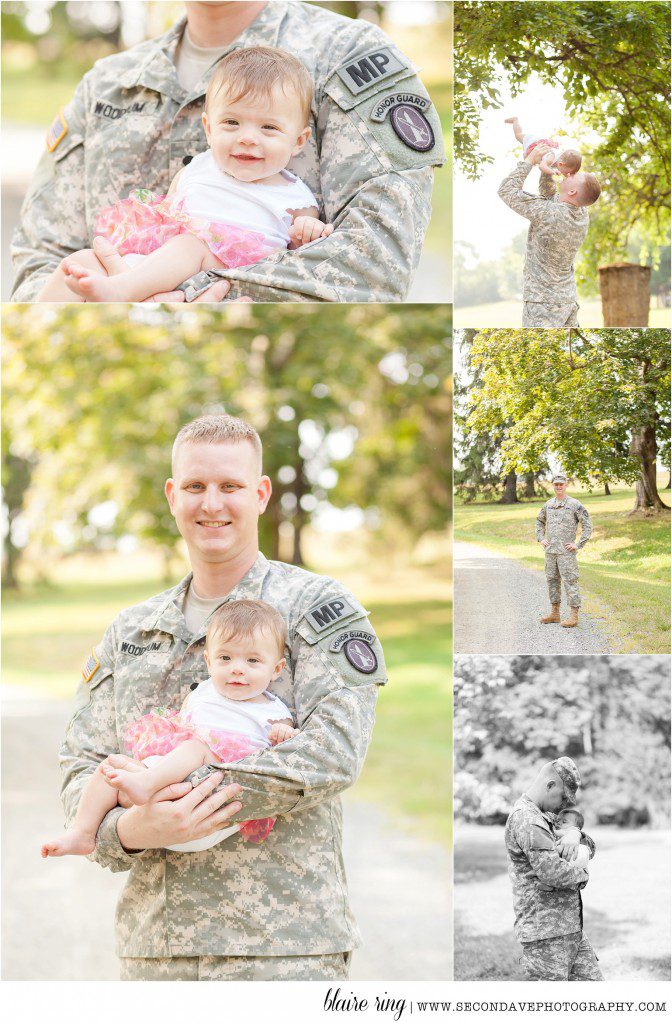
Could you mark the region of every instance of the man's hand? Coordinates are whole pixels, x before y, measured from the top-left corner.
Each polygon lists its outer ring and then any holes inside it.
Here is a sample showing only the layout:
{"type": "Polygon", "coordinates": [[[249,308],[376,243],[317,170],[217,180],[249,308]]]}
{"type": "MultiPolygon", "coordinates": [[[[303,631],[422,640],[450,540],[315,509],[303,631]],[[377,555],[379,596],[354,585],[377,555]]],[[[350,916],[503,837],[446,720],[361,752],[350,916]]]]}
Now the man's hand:
{"type": "Polygon", "coordinates": [[[578,550],[578,545],[575,543],[571,542],[567,542],[564,546],[566,551],[571,552],[573,552],[578,550]]]}
{"type": "Polygon", "coordinates": [[[129,807],[118,819],[117,832],[122,846],[128,851],[140,851],[146,849],[161,848],[205,837],[222,828],[242,809],[242,803],[235,799],[243,790],[236,783],[225,787],[218,792],[213,792],[223,779],[223,772],[214,772],[192,790],[189,782],[174,784],[161,791],[146,805],[129,807]]]}
{"type": "Polygon", "coordinates": [[[332,234],[334,229],[333,224],[325,224],[317,218],[304,215],[296,218],[290,227],[288,232],[292,241],[293,247],[298,247],[320,238],[325,238],[332,234]]]}
{"type": "MultiPolygon", "coordinates": [[[[231,286],[230,281],[222,280],[215,283],[203,293],[193,300],[194,303],[211,303],[223,301],[230,290],[231,286]]],[[[185,302],[185,295],[183,291],[179,290],[169,292],[157,293],[142,301],[150,302],[173,303],[185,302]]],[[[248,299],[239,299],[238,301],[252,301],[248,299]]]]}
{"type": "Polygon", "coordinates": [[[553,151],[552,147],[540,143],[534,147],[525,159],[525,161],[532,166],[539,164],[545,155],[553,151]]]}
{"type": "Polygon", "coordinates": [[[543,538],[540,542],[543,548],[545,549],[549,546],[550,542],[547,538],[543,538]]]}

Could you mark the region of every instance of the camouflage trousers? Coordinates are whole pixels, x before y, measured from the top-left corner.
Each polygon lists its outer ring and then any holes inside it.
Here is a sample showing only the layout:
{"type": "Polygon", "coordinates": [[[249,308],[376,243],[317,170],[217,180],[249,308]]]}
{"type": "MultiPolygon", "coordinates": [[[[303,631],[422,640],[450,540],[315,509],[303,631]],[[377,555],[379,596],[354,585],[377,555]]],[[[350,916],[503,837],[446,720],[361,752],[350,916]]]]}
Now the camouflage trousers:
{"type": "Polygon", "coordinates": [[[572,934],[522,943],[523,949],[522,965],[528,981],[600,981],[604,980],[595,955],[587,939],[581,930],[572,934]]]}
{"type": "Polygon", "coordinates": [[[551,604],[559,605],[561,601],[561,580],[564,585],[568,603],[570,607],[579,608],[581,603],[578,581],[579,573],[577,556],[575,552],[567,552],[563,554],[553,554],[545,552],[545,572],[551,604]]]}
{"type": "Polygon", "coordinates": [[[352,952],[339,953],[301,956],[272,956],[262,957],[226,956],[160,957],[154,958],[120,957],[120,980],[126,981],[302,981],[347,980],[352,952]]]}
{"type": "Polygon", "coordinates": [[[578,327],[578,304],[574,302],[566,304],[557,305],[535,302],[524,302],[522,326],[530,328],[545,328],[578,327]]]}

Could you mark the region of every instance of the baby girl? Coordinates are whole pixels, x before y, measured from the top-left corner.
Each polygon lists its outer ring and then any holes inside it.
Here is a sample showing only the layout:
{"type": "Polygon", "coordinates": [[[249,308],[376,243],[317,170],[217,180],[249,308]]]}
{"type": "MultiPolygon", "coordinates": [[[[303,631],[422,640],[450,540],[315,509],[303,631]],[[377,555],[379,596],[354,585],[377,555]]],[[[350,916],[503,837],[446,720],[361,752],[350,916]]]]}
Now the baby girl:
{"type": "MultiPolygon", "coordinates": [[[[578,831],[578,840],[584,825],[584,817],[577,807],[573,806],[565,808],[557,813],[554,828],[554,833],[558,841],[564,837],[571,835],[576,839],[578,831]]],[[[559,850],[560,856],[576,867],[587,871],[590,860],[590,851],[588,846],[579,844],[576,848],[576,857],[570,860],[570,856],[565,852],[559,850]]],[[[545,891],[553,891],[553,887],[545,883],[538,881],[539,888],[545,891]]],[[[556,846],[560,846],[560,842],[556,842],[556,846]]]]}
{"type": "Polygon", "coordinates": [[[279,49],[252,47],[233,51],[217,65],[208,86],[202,118],[209,149],[193,158],[174,178],[166,196],[159,196],[146,189],[134,189],[128,198],[99,213],[95,225],[94,250],[82,250],[65,258],[41,291],[39,301],[140,301],[174,288],[200,271],[252,264],[278,250],[296,247],[332,234],[333,226],[318,220],[317,201],[306,185],[285,167],[303,149],[311,134],[309,125],[313,88],[309,72],[296,58],[279,49]],[[114,260],[114,249],[124,258],[114,260]]]}
{"type": "MultiPolygon", "coordinates": [[[[569,177],[575,174],[580,170],[582,162],[581,154],[577,151],[572,149],[567,149],[558,153],[550,152],[545,154],[540,162],[540,168],[543,172],[548,174],[556,172],[565,177],[569,177]]],[[[517,117],[505,118],[505,123],[511,124],[516,140],[522,144],[524,159],[539,145],[549,146],[553,150],[559,150],[559,143],[554,140],[540,137],[533,134],[524,133],[517,117]]]]}
{"type": "MultiPolygon", "coordinates": [[[[233,762],[259,750],[276,745],[297,735],[289,708],[267,689],[284,669],[285,623],[280,614],[264,601],[253,600],[226,602],[211,615],[206,635],[205,658],[210,676],[189,693],[179,712],[157,709],[130,724],[123,739],[128,752],[145,763],[133,770],[114,767],[105,759],[85,783],[72,826],[63,835],[42,845],[42,856],[85,855],[94,851],[97,831],[105,815],[117,804],[119,791],[134,805],[145,804],[164,787],[181,781],[202,766],[233,762]]],[[[243,823],[240,827],[241,836],[252,842],[262,843],[275,823],[273,818],[243,823]]],[[[207,849],[239,827],[231,826],[201,840],[168,848],[186,852],[207,849]]]]}

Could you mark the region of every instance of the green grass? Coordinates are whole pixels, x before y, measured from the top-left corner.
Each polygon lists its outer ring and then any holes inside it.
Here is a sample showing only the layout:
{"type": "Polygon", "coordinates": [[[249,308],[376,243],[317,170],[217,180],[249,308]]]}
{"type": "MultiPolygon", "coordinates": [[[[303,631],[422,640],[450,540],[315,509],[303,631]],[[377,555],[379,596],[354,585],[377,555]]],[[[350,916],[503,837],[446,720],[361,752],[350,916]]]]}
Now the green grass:
{"type": "MultiPolygon", "coordinates": [[[[449,601],[435,597],[437,573],[427,574],[432,596],[424,600],[422,581],[417,571],[406,589],[398,573],[390,589],[391,599],[381,598],[380,584],[371,588],[368,597],[365,584],[354,588],[371,610],[372,620],[384,646],[391,681],[381,690],[374,736],[364,768],[352,797],[381,804],[400,827],[408,827],[430,839],[450,843],[451,749],[449,666],[451,662],[449,601]]],[[[97,580],[93,562],[88,581],[65,582],[53,587],[41,585],[5,595],[3,621],[3,682],[55,698],[71,699],[80,674],[81,665],[118,611],[166,588],[162,580],[106,582],[103,572],[97,580]]]]}
{"type": "MultiPolygon", "coordinates": [[[[634,502],[634,490],[623,485],[609,497],[573,488],[570,492],[585,504],[592,518],[594,530],[591,540],[579,555],[583,604],[587,612],[603,620],[615,643],[616,653],[668,653],[670,649],[670,521],[667,515],[651,517],[627,515],[634,502]]],[[[545,498],[539,498],[513,506],[477,502],[467,505],[457,502],[455,509],[455,539],[478,544],[516,559],[532,568],[543,570],[543,554],[534,537],[536,515],[545,498]]]]}
{"type": "Polygon", "coordinates": [[[59,109],[71,100],[76,86],[84,71],[66,62],[47,67],[37,64],[30,68],[10,66],[3,62],[2,81],[2,118],[4,122],[20,125],[48,128],[59,109]]]}
{"type": "MultiPolygon", "coordinates": [[[[505,301],[473,306],[463,306],[456,303],[454,311],[454,326],[458,328],[473,327],[521,327],[522,301],[505,301]]],[[[582,327],[604,327],[600,299],[580,299],[579,320],[582,327]]],[[[670,327],[672,323],[670,310],[651,307],[649,321],[649,327],[670,327]]]]}

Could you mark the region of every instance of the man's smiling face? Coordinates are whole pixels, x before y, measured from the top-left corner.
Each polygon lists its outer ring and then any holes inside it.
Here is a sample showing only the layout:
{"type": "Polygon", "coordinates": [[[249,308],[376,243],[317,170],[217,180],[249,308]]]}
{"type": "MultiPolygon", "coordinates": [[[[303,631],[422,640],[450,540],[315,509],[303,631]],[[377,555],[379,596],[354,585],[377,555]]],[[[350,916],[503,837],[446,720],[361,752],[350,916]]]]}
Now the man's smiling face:
{"type": "Polygon", "coordinates": [[[555,496],[558,501],[562,501],[565,497],[567,492],[568,483],[566,482],[554,482],[553,486],[554,488],[555,496]]]}
{"type": "Polygon", "coordinates": [[[232,561],[258,549],[258,517],[266,508],[271,492],[270,479],[261,475],[259,455],[248,441],[218,443],[198,442],[181,444],[175,454],[172,478],[167,481],[165,492],[179,531],[186,542],[193,569],[200,563],[219,563],[232,561]]]}

